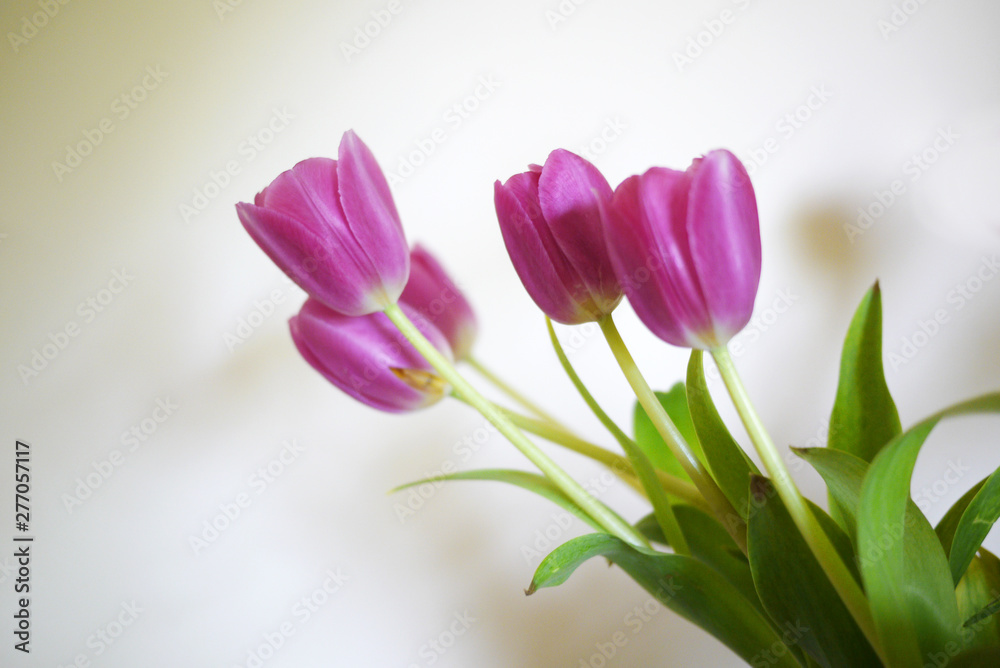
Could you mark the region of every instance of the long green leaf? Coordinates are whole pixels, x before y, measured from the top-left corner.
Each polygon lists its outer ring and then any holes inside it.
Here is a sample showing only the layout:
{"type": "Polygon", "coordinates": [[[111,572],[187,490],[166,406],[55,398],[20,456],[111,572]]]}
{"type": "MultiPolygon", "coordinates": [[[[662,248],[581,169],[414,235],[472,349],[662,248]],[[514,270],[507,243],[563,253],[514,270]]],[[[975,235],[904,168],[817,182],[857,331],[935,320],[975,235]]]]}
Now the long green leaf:
{"type": "Polygon", "coordinates": [[[862,483],[868,468],[868,463],[858,457],[847,452],[825,448],[792,448],[792,451],[812,465],[824,480],[830,497],[840,511],[841,525],[850,537],[853,544],[857,544],[857,526],[856,521],[857,509],[862,483]]]}
{"type": "Polygon", "coordinates": [[[941,650],[957,640],[960,621],[949,564],[941,545],[926,519],[907,527],[911,479],[916,459],[928,434],[942,418],[971,413],[1000,411],[1000,393],[994,393],[955,405],[928,418],[893,439],[874,459],[863,482],[858,508],[858,550],[865,587],[882,644],[895,666],[920,666],[922,657],[941,650]],[[922,568],[917,578],[909,567],[907,557],[912,545],[902,538],[912,533],[919,542],[916,547],[920,561],[922,568]]]}
{"type": "Polygon", "coordinates": [[[956,593],[960,614],[964,620],[962,632],[963,640],[967,646],[981,647],[1000,646],[1000,616],[995,614],[1000,608],[1000,560],[986,549],[980,548],[979,552],[971,561],[964,575],[956,587],[956,593]]]}
{"type": "Polygon", "coordinates": [[[791,652],[784,651],[782,639],[773,630],[768,620],[759,612],[727,581],[711,568],[692,557],[636,549],[607,534],[590,534],[572,540],[558,548],[542,561],[526,593],[561,584],[584,562],[594,557],[603,556],[619,566],[634,580],[661,603],[711,634],[751,665],[765,664],[793,668],[798,665],[791,652]]]}
{"type": "Polygon", "coordinates": [[[746,520],[749,506],[748,495],[748,482],[752,474],[759,474],[757,467],[748,457],[733,438],[719,415],[708,390],[704,372],[702,350],[692,350],[687,372],[687,403],[694,428],[701,444],[708,467],[719,486],[742,518],[746,520]]]}
{"type": "Polygon", "coordinates": [[[953,581],[957,584],[993,526],[1000,516],[1000,468],[989,476],[963,513],[955,531],[949,554],[949,560],[953,581]]]}
{"type": "MultiPolygon", "coordinates": [[[[674,507],[678,521],[685,535],[690,537],[689,544],[691,555],[717,571],[739,590],[752,604],[765,614],[755,588],[747,559],[728,533],[715,518],[692,506],[682,504],[674,507]]],[[[653,513],[651,513],[636,523],[635,527],[652,542],[669,545],[653,513]]]]}
{"type": "Polygon", "coordinates": [[[828,447],[852,453],[869,463],[889,441],[902,431],[897,409],[886,384],[882,360],[882,333],[880,288],[877,281],[861,301],[851,322],[842,351],[839,382],[829,427],[828,447]]]}
{"type": "Polygon", "coordinates": [[[945,551],[946,555],[950,555],[951,548],[958,525],[963,515],[971,502],[990,476],[980,481],[966,492],[962,497],[953,504],[938,523],[935,530],[945,551]]]}
{"type": "MultiPolygon", "coordinates": [[[[770,482],[766,478],[754,476],[749,487],[754,498],[756,511],[748,520],[748,539],[750,566],[763,605],[774,621],[790,631],[793,638],[822,666],[881,666],[881,662],[830,583],[770,482]]],[[[838,527],[830,520],[833,530],[840,531],[838,527]]]]}
{"type": "Polygon", "coordinates": [[[389,491],[391,493],[425,484],[435,484],[445,481],[468,480],[483,480],[501,482],[515,485],[539,495],[555,503],[584,521],[599,532],[604,529],[547,478],[542,475],[524,471],[504,469],[481,469],[476,470],[457,472],[423,479],[399,486],[389,491]]]}

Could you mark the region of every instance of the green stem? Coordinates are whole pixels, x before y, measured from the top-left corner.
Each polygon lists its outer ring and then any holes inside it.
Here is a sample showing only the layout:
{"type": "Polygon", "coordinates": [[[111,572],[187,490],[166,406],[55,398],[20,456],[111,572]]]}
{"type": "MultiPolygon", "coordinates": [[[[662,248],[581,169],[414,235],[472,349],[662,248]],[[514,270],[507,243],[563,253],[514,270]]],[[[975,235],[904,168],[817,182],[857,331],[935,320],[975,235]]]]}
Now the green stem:
{"type": "MultiPolygon", "coordinates": [[[[636,476],[631,464],[627,458],[584,440],[551,424],[509,411],[504,411],[514,424],[524,430],[603,464],[619,475],[636,476]]],[[[663,489],[686,503],[707,512],[711,512],[702,496],[691,483],[663,471],[656,470],[656,474],[663,489]]]]}
{"type": "Polygon", "coordinates": [[[711,351],[724,382],[740,417],[781,499],[810,549],[860,628],[881,658],[888,665],[883,655],[869,606],[863,592],[811,511],[795,484],[777,449],[752,404],[725,345],[711,351]]]}
{"type": "Polygon", "coordinates": [[[732,521],[740,516],[702,463],[692,451],[639,370],[618,331],[610,313],[598,322],[617,361],[637,398],[655,427],[682,467],[706,500],[717,518],[730,534],[742,551],[746,553],[746,532],[744,523],[732,521]]]}
{"type": "Polygon", "coordinates": [[[515,402],[541,419],[558,425],[559,421],[535,403],[529,399],[494,373],[477,359],[470,355],[465,358],[466,362],[488,381],[495,386],[515,402]]]}
{"type": "Polygon", "coordinates": [[[443,356],[414,325],[397,304],[392,304],[383,311],[411,343],[464,400],[478,410],[487,419],[567,496],[609,533],[634,546],[648,548],[648,542],[638,531],[618,517],[606,506],[583,489],[579,484],[533,443],[493,404],[472,387],[457,371],[450,361],[443,356]]]}
{"type": "Polygon", "coordinates": [[[551,319],[546,316],[546,322],[551,341],[560,362],[572,383],[591,410],[618,441],[627,456],[653,507],[654,514],[670,546],[679,554],[690,555],[690,548],[676,517],[671,503],[657,477],[653,465],[643,450],[621,430],[600,406],[586,387],[570,362],[556,335],[551,319]]]}

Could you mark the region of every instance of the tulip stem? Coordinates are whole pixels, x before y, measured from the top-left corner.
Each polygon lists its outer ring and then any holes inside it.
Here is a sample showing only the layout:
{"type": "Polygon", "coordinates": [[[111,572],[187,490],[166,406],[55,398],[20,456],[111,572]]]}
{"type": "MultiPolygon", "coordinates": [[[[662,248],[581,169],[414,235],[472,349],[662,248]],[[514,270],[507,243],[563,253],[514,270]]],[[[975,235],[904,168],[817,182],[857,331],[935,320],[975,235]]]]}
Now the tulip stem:
{"type": "MultiPolygon", "coordinates": [[[[504,411],[514,424],[524,430],[603,464],[620,476],[627,476],[635,480],[637,476],[629,459],[580,438],[556,426],[505,409],[504,411]]],[[[710,513],[710,510],[698,491],[691,483],[658,469],[655,473],[663,489],[686,503],[710,513]]],[[[640,486],[639,491],[644,491],[640,486]]]]}
{"type": "Polygon", "coordinates": [[[385,309],[386,315],[412,344],[465,401],[475,408],[485,417],[568,497],[609,533],[631,545],[642,548],[649,548],[649,543],[635,528],[625,522],[605,505],[589,493],[531,441],[507,417],[498,407],[480,394],[415,326],[397,304],[392,304],[385,309]]]}
{"type": "Polygon", "coordinates": [[[690,555],[690,549],[678,522],[671,503],[657,477],[653,466],[645,452],[617,426],[600,406],[579,377],[567,356],[556,334],[551,319],[546,316],[546,322],[551,342],[559,360],[567,375],[589,408],[620,444],[645,490],[654,510],[654,515],[670,546],[679,554],[690,555]]]}
{"type": "Polygon", "coordinates": [[[543,420],[558,426],[561,426],[558,420],[494,373],[477,359],[470,355],[465,358],[466,362],[482,376],[516,403],[543,420]]]}
{"type": "Polygon", "coordinates": [[[722,525],[730,534],[742,551],[746,554],[746,538],[745,523],[733,521],[740,516],[705,467],[692,450],[665,410],[639,369],[624,342],[610,313],[598,321],[610,348],[637,398],[653,424],[677,460],[703,496],[722,525]]]}
{"type": "Polygon", "coordinates": [[[725,345],[711,351],[724,382],[740,417],[751,439],[778,494],[813,554],[871,645],[882,656],[881,647],[869,606],[864,594],[825,532],[821,527],[795,484],[776,447],[751,402],[725,345]]]}

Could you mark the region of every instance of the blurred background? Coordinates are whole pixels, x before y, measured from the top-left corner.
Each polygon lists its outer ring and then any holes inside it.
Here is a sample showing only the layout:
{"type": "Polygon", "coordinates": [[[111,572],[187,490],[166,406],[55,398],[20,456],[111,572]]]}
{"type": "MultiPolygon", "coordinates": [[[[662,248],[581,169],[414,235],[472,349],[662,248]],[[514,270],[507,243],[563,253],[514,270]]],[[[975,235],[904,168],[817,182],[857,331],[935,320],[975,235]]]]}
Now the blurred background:
{"type": "MultiPolygon", "coordinates": [[[[1000,386],[1000,167],[1000,6],[988,0],[809,3],[788,0],[463,2],[451,1],[182,0],[166,3],[8,0],[0,9],[2,89],[0,252],[0,408],[2,527],[13,527],[13,449],[16,438],[32,445],[32,654],[12,650],[13,542],[0,551],[4,666],[696,666],[737,666],[742,662],[706,634],[656,604],[624,574],[593,559],[559,589],[522,594],[542,556],[586,527],[524,491],[491,483],[459,483],[389,496],[390,488],[449,467],[529,467],[471,411],[451,401],[404,417],[379,414],[329,387],[295,352],[286,325],[304,299],[244,233],[233,210],[302,158],[335,155],[341,134],[351,127],[368,143],[388,175],[410,239],[431,248],[465,288],[481,319],[477,356],[595,441],[612,445],[557,367],[542,321],[506,258],[492,206],[492,185],[563,146],[592,160],[614,184],[655,164],[681,168],[709,148],[728,147],[745,161],[757,188],[765,259],[755,315],[735,360],[778,444],[823,445],[835,390],[840,345],[854,307],[876,278],[883,289],[886,372],[905,426],[944,405],[1000,386]],[[607,643],[619,631],[628,638],[608,659],[607,643]]],[[[968,418],[936,429],[919,461],[912,492],[934,523],[967,488],[1000,464],[996,418],[968,418]]],[[[630,427],[633,399],[595,328],[559,329],[576,366],[610,414],[630,427]]],[[[618,325],[652,384],[664,390],[682,377],[687,355],[654,339],[623,304],[618,325]]],[[[587,461],[556,451],[561,462],[628,518],[639,519],[645,505],[587,461]]],[[[825,498],[819,478],[803,467],[795,474],[813,499],[825,498]]],[[[725,418],[743,437],[716,384],[725,418]]]]}

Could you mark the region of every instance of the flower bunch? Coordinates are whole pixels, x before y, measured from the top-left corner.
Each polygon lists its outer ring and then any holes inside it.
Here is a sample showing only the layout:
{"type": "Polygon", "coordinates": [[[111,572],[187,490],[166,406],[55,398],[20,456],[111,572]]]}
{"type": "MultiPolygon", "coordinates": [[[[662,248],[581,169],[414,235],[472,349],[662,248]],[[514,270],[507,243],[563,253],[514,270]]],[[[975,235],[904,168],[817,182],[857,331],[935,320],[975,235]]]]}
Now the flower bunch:
{"type": "Polygon", "coordinates": [[[1000,512],[1000,471],[988,476],[958,501],[935,529],[908,496],[915,459],[931,429],[945,417],[978,412],[1000,412],[1000,392],[946,408],[904,431],[885,380],[881,357],[881,294],[877,283],[864,297],[847,331],[827,447],[793,450],[821,474],[829,490],[830,513],[803,497],[751,402],[726,347],[750,320],[761,274],[761,242],[755,193],[743,164],[728,150],[711,150],[682,171],[655,166],[612,187],[594,165],[565,149],[493,186],[497,220],[514,269],[532,300],[545,314],[555,352],[577,392],[621,448],[621,454],[584,439],[493,373],[472,355],[478,324],[469,302],[433,255],[420,245],[409,247],[386,180],[368,148],[349,130],[341,141],[338,160],[311,158],[296,165],[236,211],[250,236],[310,296],[290,324],[292,339],[304,359],[339,389],[376,409],[394,412],[416,410],[451,395],[486,416],[539,471],[463,471],[442,477],[499,480],[536,492],[574,513],[597,531],[571,540],[542,560],[527,592],[563,583],[582,562],[599,555],[608,558],[665,605],[709,632],[752,665],[845,666],[996,665],[1000,651],[1000,561],[981,545],[1000,512]],[[630,437],[603,409],[567,359],[551,321],[567,325],[596,322],[637,399],[635,431],[630,437]],[[686,379],[668,392],[654,392],[633,359],[612,317],[625,297],[646,327],[667,344],[692,349],[686,379]],[[609,467],[650,502],[650,514],[631,523],[593,496],[536,445],[529,434],[554,442],[609,467]],[[763,470],[759,469],[719,416],[704,375],[705,353],[714,360],[763,470]],[[468,364],[524,410],[507,409],[486,398],[455,366],[468,364]]]}

